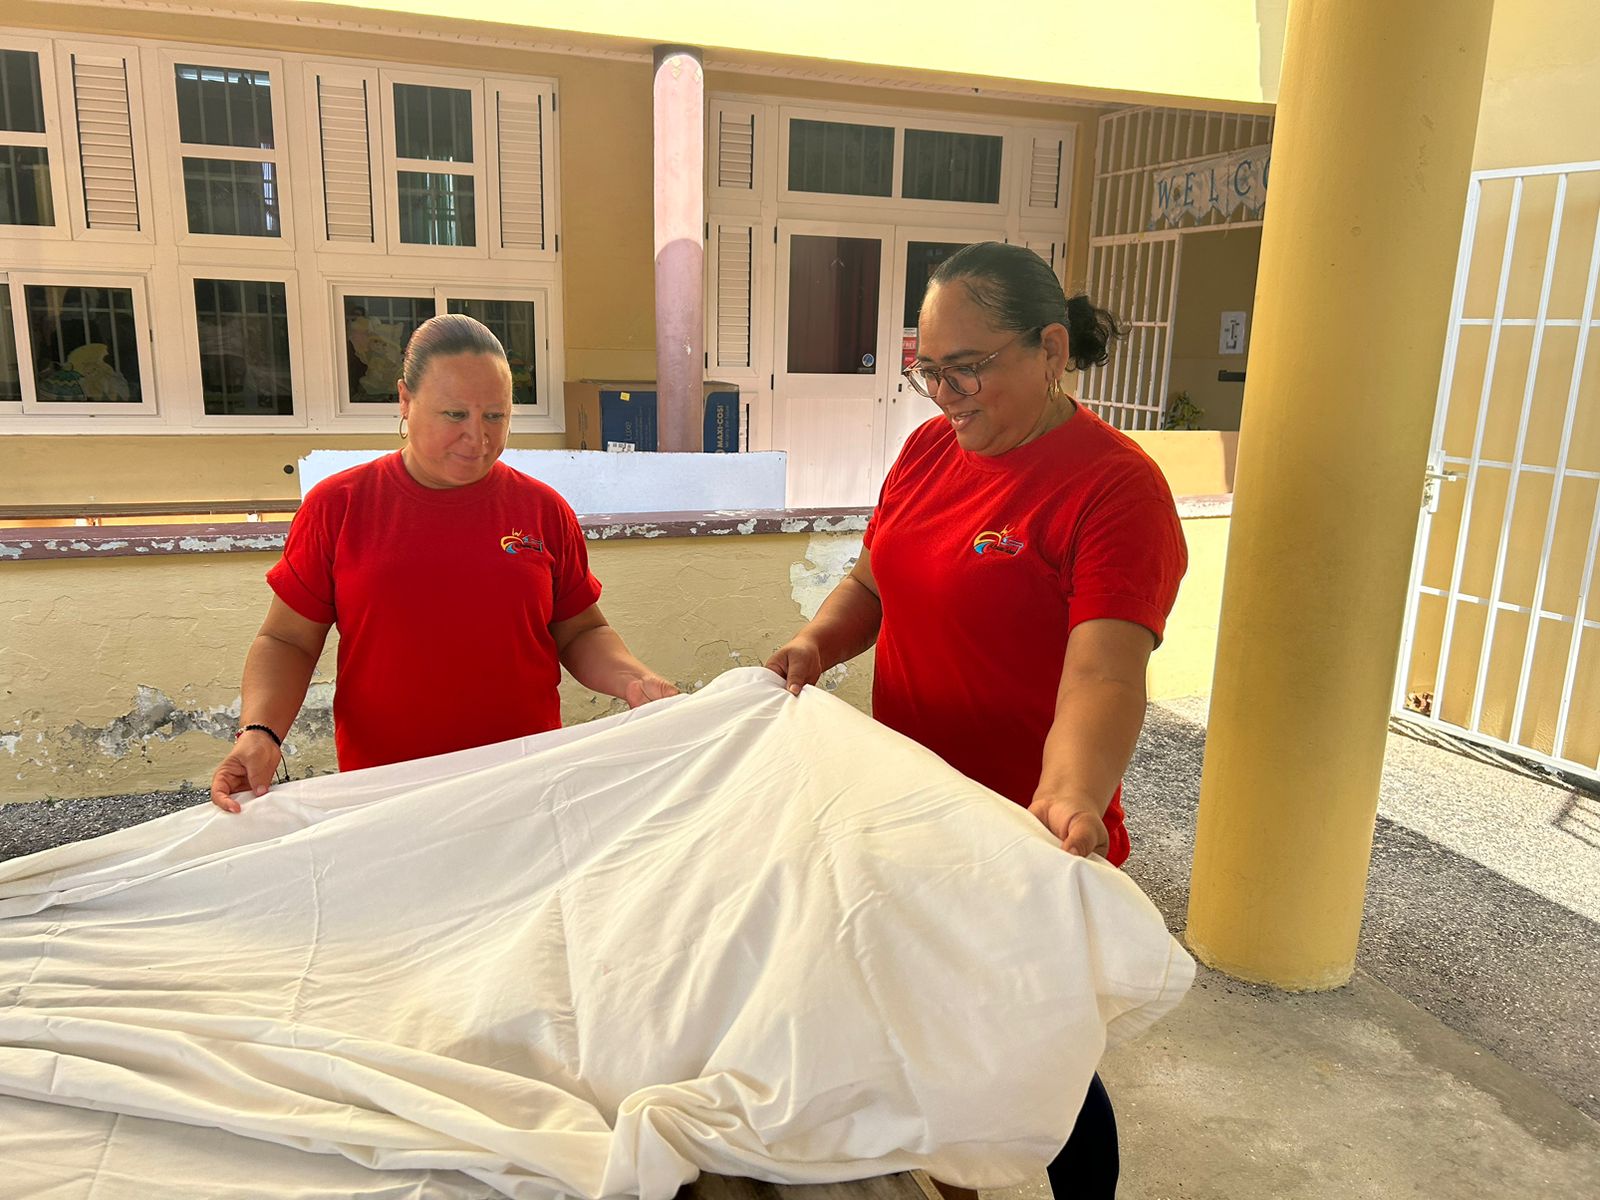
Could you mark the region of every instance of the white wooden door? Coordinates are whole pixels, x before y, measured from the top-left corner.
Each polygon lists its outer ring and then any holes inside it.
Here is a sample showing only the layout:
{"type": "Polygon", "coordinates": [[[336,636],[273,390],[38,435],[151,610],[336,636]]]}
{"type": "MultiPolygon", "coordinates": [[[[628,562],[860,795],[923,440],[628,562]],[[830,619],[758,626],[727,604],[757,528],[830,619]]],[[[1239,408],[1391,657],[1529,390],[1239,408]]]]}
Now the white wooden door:
{"type": "Polygon", "coordinates": [[[890,352],[891,305],[894,234],[893,226],[827,222],[781,221],[778,227],[778,293],[776,297],[774,399],[776,421],[784,431],[788,455],[788,502],[791,507],[859,506],[872,504],[882,441],[881,408],[898,370],[898,357],[890,352]]]}

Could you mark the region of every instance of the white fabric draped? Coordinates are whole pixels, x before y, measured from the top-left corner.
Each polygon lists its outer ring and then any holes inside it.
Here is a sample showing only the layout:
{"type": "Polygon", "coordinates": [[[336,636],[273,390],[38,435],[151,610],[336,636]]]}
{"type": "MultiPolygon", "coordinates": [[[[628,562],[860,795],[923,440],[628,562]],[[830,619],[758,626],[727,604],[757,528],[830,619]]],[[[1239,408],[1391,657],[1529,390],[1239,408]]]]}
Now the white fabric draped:
{"type": "Polygon", "coordinates": [[[205,805],[104,837],[0,864],[0,1098],[0,1156],[51,1196],[136,1195],[141,1170],[177,1197],[189,1186],[259,1195],[483,1196],[486,1186],[513,1197],[668,1197],[701,1170],[787,1182],[826,1182],[919,1167],[966,1187],[1004,1186],[1039,1171],[1061,1146],[1106,1042],[1137,1034],[1180,1000],[1194,969],[1152,905],[1119,870],[1065,855],[1032,817],[820,690],[791,697],[769,671],[733,670],[703,690],[625,715],[498,746],[279,787],[235,816],[205,805]]]}

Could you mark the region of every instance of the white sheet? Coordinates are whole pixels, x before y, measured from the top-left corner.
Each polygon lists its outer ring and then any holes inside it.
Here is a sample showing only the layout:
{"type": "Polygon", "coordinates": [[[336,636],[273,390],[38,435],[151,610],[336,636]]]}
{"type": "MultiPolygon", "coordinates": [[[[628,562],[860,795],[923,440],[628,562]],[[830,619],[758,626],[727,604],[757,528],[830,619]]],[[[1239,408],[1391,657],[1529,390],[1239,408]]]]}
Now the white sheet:
{"type": "Polygon", "coordinates": [[[702,1170],[788,1182],[823,1182],[917,1168],[966,1187],[1004,1187],[1040,1170],[1063,1143],[1105,1042],[1138,1033],[1181,999],[1194,967],[1137,887],[1112,867],[1065,856],[1033,818],[821,691],[791,697],[769,671],[732,671],[698,694],[537,738],[278,788],[234,817],[206,805],[99,839],[0,864],[0,1096],[15,1097],[0,1128],[0,1160],[40,1163],[40,1113],[58,1113],[67,1136],[94,1141],[93,1126],[57,1104],[148,1119],[118,1123],[128,1143],[170,1138],[174,1121],[346,1159],[292,1161],[405,1172],[392,1178],[359,1171],[383,1195],[482,1195],[454,1171],[515,1197],[667,1197],[702,1170]]]}

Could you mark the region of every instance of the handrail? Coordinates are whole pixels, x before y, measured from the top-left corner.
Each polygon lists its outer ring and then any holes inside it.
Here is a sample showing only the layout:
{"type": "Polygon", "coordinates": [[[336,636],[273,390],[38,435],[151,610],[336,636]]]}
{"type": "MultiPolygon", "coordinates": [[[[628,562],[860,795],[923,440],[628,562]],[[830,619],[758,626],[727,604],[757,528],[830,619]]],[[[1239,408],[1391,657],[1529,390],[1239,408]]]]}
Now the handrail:
{"type": "Polygon", "coordinates": [[[122,517],[281,513],[293,513],[299,509],[299,499],[274,499],[270,500],[183,501],[100,503],[75,503],[0,505],[0,520],[17,521],[85,520],[91,525],[106,517],[122,517]]]}

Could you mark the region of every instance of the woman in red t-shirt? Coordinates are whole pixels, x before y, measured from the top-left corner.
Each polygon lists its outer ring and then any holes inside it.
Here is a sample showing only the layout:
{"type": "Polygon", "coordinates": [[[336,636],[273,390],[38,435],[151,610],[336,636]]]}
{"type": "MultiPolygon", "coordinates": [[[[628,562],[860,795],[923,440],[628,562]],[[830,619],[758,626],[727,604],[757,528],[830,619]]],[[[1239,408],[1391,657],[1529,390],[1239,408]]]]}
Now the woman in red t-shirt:
{"type": "MultiPolygon", "coordinates": [[[[816,614],[768,663],[797,692],[827,669],[876,645],[873,716],[929,748],[964,773],[1030,810],[1073,855],[1101,854],[1119,866],[1129,852],[1119,786],[1146,713],[1145,674],[1186,566],[1185,545],[1171,494],[1158,468],[1133,442],[1077,403],[1061,383],[1067,370],[1106,362],[1108,341],[1120,333],[1113,318],[1081,295],[1068,300],[1048,264],[1021,246],[982,242],[959,251],[935,270],[921,308],[917,358],[903,375],[943,411],[912,434],[886,479],[857,563],[816,614]]],[[[1119,1174],[1115,1118],[1097,1076],[1069,1141],[1049,1171],[1056,1196],[1111,1197],[1119,1174]]]]}
{"type": "Polygon", "coordinates": [[[560,727],[558,687],[562,665],[583,685],[636,706],[677,692],[675,687],[632,655],[598,608],[600,585],[589,569],[585,541],[571,508],[552,488],[502,464],[512,414],[512,381],[503,346],[488,328],[466,315],[450,314],[424,322],[409,339],[398,384],[403,450],[326,479],[308,494],[289,532],[283,557],[267,574],[275,598],[246,658],[241,686],[240,733],[212,779],[211,798],[219,807],[237,813],[236,792],[265,793],[281,760],[281,745],[303,702],[330,627],[340,628],[333,730],[342,771],[441,754],[560,727]]]}

